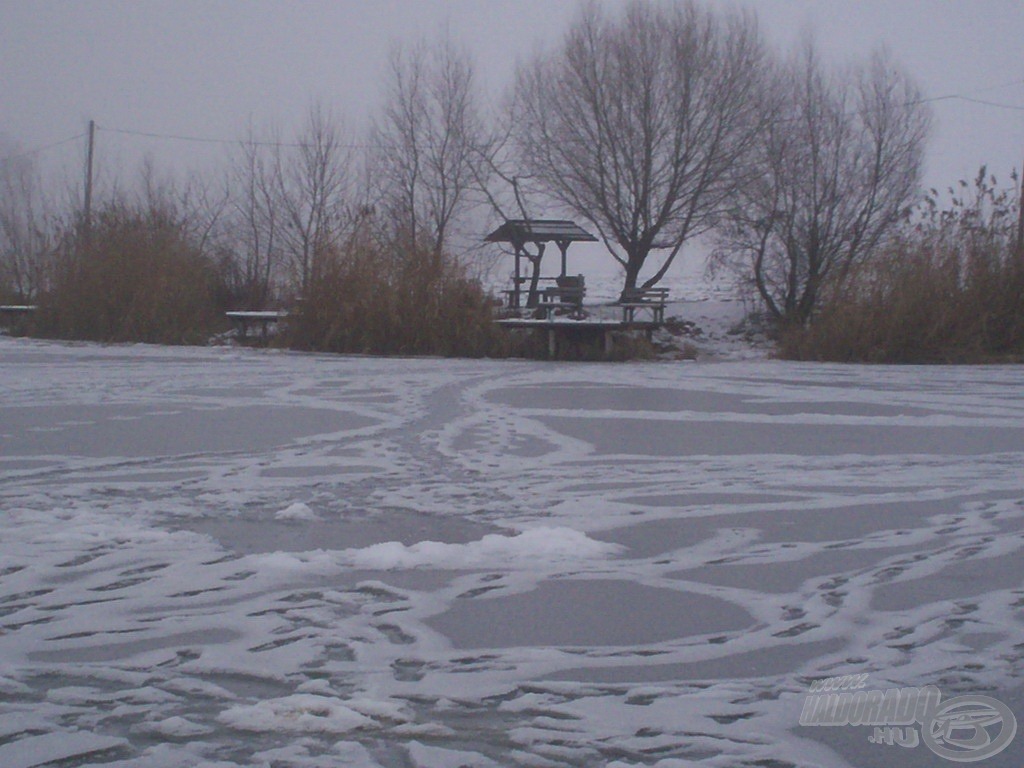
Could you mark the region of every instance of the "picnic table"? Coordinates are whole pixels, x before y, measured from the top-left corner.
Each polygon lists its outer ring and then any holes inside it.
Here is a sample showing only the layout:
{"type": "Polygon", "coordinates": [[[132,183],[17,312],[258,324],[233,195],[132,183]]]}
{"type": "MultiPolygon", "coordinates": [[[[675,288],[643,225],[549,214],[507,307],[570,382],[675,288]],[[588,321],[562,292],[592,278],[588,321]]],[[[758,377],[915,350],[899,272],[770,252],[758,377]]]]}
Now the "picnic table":
{"type": "MultiPolygon", "coordinates": [[[[561,275],[552,281],[556,284],[543,287],[537,293],[537,306],[525,316],[510,308],[511,315],[505,314],[495,321],[502,327],[511,330],[531,330],[546,333],[549,358],[557,357],[563,342],[576,342],[589,337],[595,339],[606,355],[611,353],[614,334],[643,332],[650,341],[655,330],[663,325],[669,291],[665,288],[631,288],[623,291],[619,300],[605,309],[600,305],[590,306],[589,311],[584,306],[586,288],[584,276],[561,275]],[[614,312],[621,310],[621,318],[614,318],[614,312]]],[[[511,298],[519,292],[514,289],[507,292],[511,298]]]]}
{"type": "Polygon", "coordinates": [[[13,333],[17,334],[24,333],[32,316],[36,311],[37,307],[34,305],[0,305],[0,328],[7,328],[13,333]]]}
{"type": "Polygon", "coordinates": [[[538,307],[545,318],[550,319],[557,313],[562,312],[574,319],[582,319],[586,317],[586,313],[583,307],[583,302],[586,292],[584,275],[573,276],[564,276],[556,278],[556,285],[541,290],[538,307]]]}
{"type": "Polygon", "coordinates": [[[229,311],[225,313],[235,326],[240,338],[244,339],[249,338],[249,329],[258,327],[260,331],[259,338],[265,341],[269,338],[269,326],[281,324],[288,315],[288,312],[272,310],[261,310],[257,311],[229,311]]]}

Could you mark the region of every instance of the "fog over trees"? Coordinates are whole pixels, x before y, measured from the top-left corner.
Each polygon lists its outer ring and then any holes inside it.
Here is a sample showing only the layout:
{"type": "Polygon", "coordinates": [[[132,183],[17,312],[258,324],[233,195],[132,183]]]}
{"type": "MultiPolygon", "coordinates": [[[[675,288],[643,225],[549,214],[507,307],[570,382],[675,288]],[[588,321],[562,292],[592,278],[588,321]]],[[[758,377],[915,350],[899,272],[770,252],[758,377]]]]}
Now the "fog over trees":
{"type": "Polygon", "coordinates": [[[20,302],[33,302],[46,283],[46,271],[54,245],[54,234],[50,221],[52,204],[45,198],[38,170],[30,159],[20,156],[15,156],[8,160],[0,160],[0,295],[7,294],[20,302]]]}
{"type": "Polygon", "coordinates": [[[474,191],[488,176],[480,154],[487,141],[487,127],[474,67],[470,54],[446,36],[431,44],[423,43],[393,50],[386,79],[384,104],[369,134],[369,181],[381,208],[398,231],[438,253],[450,248],[466,217],[480,199],[474,191]]]}

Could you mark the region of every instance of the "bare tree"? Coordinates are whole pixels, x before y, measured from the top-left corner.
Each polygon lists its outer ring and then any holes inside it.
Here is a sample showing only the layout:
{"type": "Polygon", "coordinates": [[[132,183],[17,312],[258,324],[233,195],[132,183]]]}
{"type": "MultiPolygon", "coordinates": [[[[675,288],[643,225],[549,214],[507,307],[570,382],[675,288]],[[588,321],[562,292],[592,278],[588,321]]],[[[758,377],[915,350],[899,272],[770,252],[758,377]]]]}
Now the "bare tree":
{"type": "Polygon", "coordinates": [[[284,225],[278,229],[283,250],[290,262],[298,289],[304,293],[319,267],[317,261],[353,222],[351,199],[353,177],[352,170],[353,161],[351,145],[344,140],[342,130],[337,121],[319,106],[313,106],[309,111],[306,122],[291,153],[279,153],[275,159],[276,199],[284,225]]]}
{"type": "Polygon", "coordinates": [[[230,224],[232,291],[247,308],[264,308],[272,297],[273,280],[281,262],[281,234],[284,212],[279,204],[280,174],[280,161],[279,140],[263,143],[250,128],[247,138],[240,143],[230,159],[228,182],[231,196],[230,224]]]}
{"type": "Polygon", "coordinates": [[[0,160],[0,293],[7,292],[18,302],[33,302],[44,285],[48,258],[54,246],[53,223],[47,213],[47,204],[43,196],[37,168],[31,160],[21,155],[0,160]]]}
{"type": "Polygon", "coordinates": [[[421,43],[411,48],[396,48],[391,56],[388,86],[383,110],[371,133],[375,152],[373,163],[381,188],[381,198],[390,215],[389,221],[395,223],[405,236],[416,242],[426,241],[432,253],[438,254],[449,245],[459,221],[476,204],[471,194],[488,172],[482,160],[481,147],[487,141],[475,86],[474,68],[469,53],[445,37],[435,44],[421,43]]]}
{"type": "Polygon", "coordinates": [[[650,253],[657,248],[668,252],[659,269],[643,284],[649,288],[661,279],[687,240],[711,227],[740,180],[734,172],[756,135],[764,114],[759,106],[765,51],[755,20],[750,15],[710,13],[691,2],[668,4],[634,1],[620,18],[607,19],[596,5],[587,6],[567,35],[561,49],[521,70],[517,80],[517,141],[521,162],[557,202],[594,224],[625,273],[625,289],[634,288],[650,253]]]}
{"type": "Polygon", "coordinates": [[[222,219],[228,207],[229,194],[225,189],[213,186],[207,179],[195,172],[190,173],[183,178],[162,174],[151,158],[146,158],[139,167],[140,186],[138,202],[142,208],[153,212],[160,211],[164,217],[175,224],[203,258],[211,259],[216,245],[222,219]]]}
{"type": "Polygon", "coordinates": [[[771,316],[783,322],[807,323],[826,281],[839,288],[852,266],[867,256],[906,214],[917,197],[924,147],[931,118],[917,87],[893,65],[885,53],[876,53],[867,65],[838,74],[825,71],[812,43],[808,41],[783,70],[776,87],[778,109],[771,124],[761,133],[752,160],[756,173],[739,189],[721,231],[718,258],[730,260],[751,280],[771,316]]]}
{"type": "MultiPolygon", "coordinates": [[[[500,223],[516,218],[526,220],[534,218],[533,212],[539,208],[537,203],[543,199],[543,192],[530,183],[531,179],[524,179],[514,173],[515,161],[510,128],[513,120],[505,120],[505,128],[493,132],[478,148],[478,160],[473,165],[476,187],[483,196],[492,218],[496,217],[500,223]]],[[[530,281],[527,291],[527,307],[535,306],[537,299],[541,265],[546,247],[544,243],[519,243],[518,247],[502,248],[500,252],[503,256],[526,257],[531,265],[530,281]]],[[[515,115],[514,101],[506,109],[508,115],[515,115]]],[[[493,261],[489,266],[496,266],[493,261]]]]}

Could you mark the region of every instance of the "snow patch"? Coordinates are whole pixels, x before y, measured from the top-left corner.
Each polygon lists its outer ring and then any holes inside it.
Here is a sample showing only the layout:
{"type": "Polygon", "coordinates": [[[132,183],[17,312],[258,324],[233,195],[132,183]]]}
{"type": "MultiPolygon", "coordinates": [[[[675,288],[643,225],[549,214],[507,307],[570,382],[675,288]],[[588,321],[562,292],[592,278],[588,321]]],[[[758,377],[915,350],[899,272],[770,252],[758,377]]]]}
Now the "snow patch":
{"type": "Polygon", "coordinates": [[[418,768],[499,768],[498,763],[478,753],[472,753],[460,750],[455,750],[429,746],[414,740],[409,746],[409,757],[418,768]]]}
{"type": "Polygon", "coordinates": [[[374,721],[331,698],[310,694],[296,694],[290,696],[260,702],[256,704],[232,707],[221,714],[219,718],[221,722],[240,730],[260,732],[277,731],[286,731],[306,733],[345,733],[372,725],[374,721]]]}
{"type": "Polygon", "coordinates": [[[344,551],[345,558],[355,567],[384,570],[430,566],[435,568],[458,569],[500,562],[507,564],[523,563],[534,564],[538,561],[558,561],[603,558],[621,551],[621,546],[591,539],[585,534],[570,528],[542,526],[530,529],[513,536],[489,534],[476,541],[463,544],[454,544],[432,541],[423,541],[408,546],[396,541],[386,542],[359,549],[344,551]]]}
{"type": "Polygon", "coordinates": [[[286,508],[279,511],[275,514],[275,518],[279,520],[312,521],[316,521],[320,519],[318,515],[306,504],[301,502],[296,502],[286,508]]]}
{"type": "Polygon", "coordinates": [[[148,726],[146,730],[157,735],[172,739],[186,739],[209,734],[212,729],[178,716],[174,716],[148,726]]]}

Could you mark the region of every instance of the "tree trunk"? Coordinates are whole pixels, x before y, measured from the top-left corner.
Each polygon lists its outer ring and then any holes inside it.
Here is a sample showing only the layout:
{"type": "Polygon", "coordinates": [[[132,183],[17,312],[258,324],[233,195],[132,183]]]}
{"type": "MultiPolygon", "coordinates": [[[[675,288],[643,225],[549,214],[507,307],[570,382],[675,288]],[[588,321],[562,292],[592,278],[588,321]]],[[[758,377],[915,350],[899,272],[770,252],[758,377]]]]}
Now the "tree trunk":
{"type": "Polygon", "coordinates": [[[540,260],[540,255],[529,258],[531,265],[531,273],[527,299],[526,306],[529,309],[536,308],[539,303],[539,296],[540,260]]]}
{"type": "Polygon", "coordinates": [[[620,296],[620,301],[625,300],[627,293],[636,289],[640,271],[645,260],[646,254],[641,254],[635,249],[629,249],[627,252],[627,259],[625,267],[625,276],[623,290],[620,296]]]}

